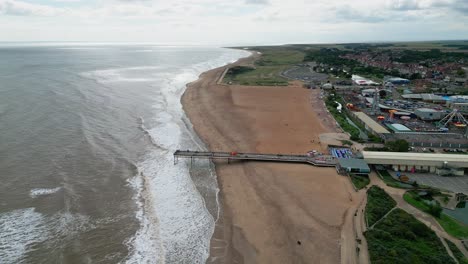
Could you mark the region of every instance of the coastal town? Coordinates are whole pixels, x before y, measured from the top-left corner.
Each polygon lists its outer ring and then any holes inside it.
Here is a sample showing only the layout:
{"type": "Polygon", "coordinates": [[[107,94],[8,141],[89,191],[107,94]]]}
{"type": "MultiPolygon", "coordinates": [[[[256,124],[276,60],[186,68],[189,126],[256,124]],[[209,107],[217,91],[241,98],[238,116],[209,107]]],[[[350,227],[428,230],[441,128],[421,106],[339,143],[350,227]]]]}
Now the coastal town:
{"type": "Polygon", "coordinates": [[[173,0],[0,0],[0,235],[0,264],[52,263],[151,264],[468,264],[468,0],[287,0],[173,0]]]}
{"type": "MultiPolygon", "coordinates": [[[[252,188],[268,197],[264,202],[279,203],[271,188],[280,191],[283,187],[270,185],[272,180],[279,180],[275,175],[281,171],[284,175],[282,182],[290,186],[301,176],[304,186],[294,191],[309,198],[309,206],[334,207],[337,214],[321,221],[335,221],[340,233],[331,232],[332,226],[312,224],[324,214],[300,219],[310,234],[297,236],[295,247],[307,247],[308,253],[301,257],[312,262],[325,259],[332,262],[351,263],[409,263],[416,259],[431,263],[467,263],[468,211],[465,207],[468,191],[468,178],[465,174],[468,168],[468,95],[468,56],[462,44],[434,44],[438,47],[450,47],[449,51],[433,48],[399,48],[392,44],[376,44],[344,45],[340,47],[306,46],[258,47],[243,48],[252,51],[252,56],[215,72],[216,86],[204,82],[205,89],[217,89],[217,98],[231,97],[231,102],[223,105],[228,111],[225,116],[238,125],[221,128],[233,130],[250,138],[245,146],[237,143],[243,141],[235,137],[224,143],[212,141],[210,128],[200,128],[198,120],[194,120],[194,126],[213,152],[176,151],[173,156],[194,159],[203,158],[215,161],[222,189],[245,181],[241,188],[252,188]],[[313,161],[324,159],[335,169],[319,167],[313,161]],[[313,184],[328,186],[335,191],[318,191],[313,184]],[[318,232],[327,235],[318,241],[314,236],[318,232]],[[222,175],[238,175],[238,180],[226,178],[222,175]],[[338,183],[351,186],[343,189],[337,187],[338,183]],[[248,136],[238,129],[250,131],[248,136]],[[340,205],[331,201],[336,199],[341,200],[340,205]],[[339,250],[333,249],[336,239],[339,250]],[[421,251],[421,247],[430,248],[430,251],[421,251]],[[407,222],[405,227],[397,221],[407,222]],[[260,179],[254,186],[246,187],[260,179]],[[267,117],[270,121],[260,121],[267,117]]],[[[254,247],[263,249],[249,256],[257,262],[270,260],[273,250],[288,251],[289,246],[261,246],[269,239],[281,239],[272,234],[255,238],[248,236],[256,227],[239,219],[245,210],[234,206],[235,213],[231,220],[244,228],[243,239],[254,247]]],[[[211,244],[216,253],[209,259],[214,260],[238,250],[219,230],[211,244]]],[[[201,96],[201,92],[189,88],[187,97],[201,96]]],[[[239,205],[252,198],[248,196],[241,198],[235,196],[239,205]]],[[[230,190],[223,193],[225,201],[231,201],[230,190]]],[[[274,224],[259,216],[265,227],[274,224]]],[[[217,106],[204,104],[203,110],[207,111],[217,106]]],[[[296,212],[284,217],[299,217],[296,212]]],[[[261,204],[251,203],[253,209],[261,204]]]]}

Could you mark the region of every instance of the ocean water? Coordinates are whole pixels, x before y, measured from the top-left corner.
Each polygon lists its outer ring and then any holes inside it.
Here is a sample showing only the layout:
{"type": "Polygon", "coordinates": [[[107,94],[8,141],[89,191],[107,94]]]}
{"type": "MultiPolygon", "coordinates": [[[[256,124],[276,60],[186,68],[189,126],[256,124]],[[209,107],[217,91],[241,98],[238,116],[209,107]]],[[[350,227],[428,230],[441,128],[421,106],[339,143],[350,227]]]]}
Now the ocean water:
{"type": "Polygon", "coordinates": [[[214,229],[214,222],[218,214],[217,199],[218,188],[211,163],[198,161],[192,166],[182,161],[174,166],[172,153],[177,149],[204,149],[203,145],[193,131],[189,120],[185,117],[180,101],[186,83],[196,80],[200,73],[249,55],[245,51],[202,47],[172,47],[133,45],[89,45],[0,46],[0,263],[204,263],[209,253],[209,241],[214,229]]]}

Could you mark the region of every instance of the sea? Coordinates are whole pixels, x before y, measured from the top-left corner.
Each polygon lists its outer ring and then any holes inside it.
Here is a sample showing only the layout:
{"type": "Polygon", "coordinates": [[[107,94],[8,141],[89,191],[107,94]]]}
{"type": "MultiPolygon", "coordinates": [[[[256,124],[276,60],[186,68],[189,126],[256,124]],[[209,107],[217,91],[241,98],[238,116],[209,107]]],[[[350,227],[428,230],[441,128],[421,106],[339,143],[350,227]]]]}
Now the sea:
{"type": "Polygon", "coordinates": [[[193,47],[123,44],[59,43],[0,44],[0,263],[204,263],[209,255],[209,244],[220,209],[217,203],[218,187],[213,165],[206,161],[174,163],[173,152],[178,149],[202,150],[206,148],[193,130],[190,122],[184,113],[180,100],[188,82],[195,81],[202,72],[227,64],[248,55],[247,51],[210,47],[193,47]]]}

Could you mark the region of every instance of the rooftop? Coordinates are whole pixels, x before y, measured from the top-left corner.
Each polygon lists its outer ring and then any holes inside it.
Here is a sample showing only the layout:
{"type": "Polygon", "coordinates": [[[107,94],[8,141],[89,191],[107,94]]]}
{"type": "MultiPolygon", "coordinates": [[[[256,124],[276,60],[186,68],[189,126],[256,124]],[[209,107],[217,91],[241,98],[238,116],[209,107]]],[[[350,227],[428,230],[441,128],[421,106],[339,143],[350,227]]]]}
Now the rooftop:
{"type": "Polygon", "coordinates": [[[437,101],[447,101],[448,99],[438,95],[432,94],[403,94],[402,97],[406,99],[420,99],[428,101],[434,100],[437,101]]]}
{"type": "Polygon", "coordinates": [[[363,122],[364,122],[366,126],[367,126],[376,133],[382,134],[385,133],[390,133],[389,131],[375,121],[366,114],[362,112],[355,112],[354,114],[363,122]]]}
{"type": "Polygon", "coordinates": [[[361,172],[370,172],[370,169],[367,163],[363,159],[347,158],[339,158],[338,161],[340,167],[345,168],[353,169],[357,169],[361,172]]]}
{"type": "Polygon", "coordinates": [[[401,124],[395,123],[393,124],[388,124],[389,127],[393,130],[399,132],[406,132],[404,131],[408,132],[412,130],[407,127],[401,124]]]}
{"type": "Polygon", "coordinates": [[[420,108],[416,109],[416,111],[425,112],[439,112],[441,111],[429,108],[420,108]]]}
{"type": "Polygon", "coordinates": [[[395,161],[407,160],[416,161],[440,162],[457,163],[464,163],[468,164],[468,155],[458,154],[429,153],[425,153],[395,152],[369,151],[363,151],[362,154],[365,160],[372,159],[386,160],[395,161]]]}

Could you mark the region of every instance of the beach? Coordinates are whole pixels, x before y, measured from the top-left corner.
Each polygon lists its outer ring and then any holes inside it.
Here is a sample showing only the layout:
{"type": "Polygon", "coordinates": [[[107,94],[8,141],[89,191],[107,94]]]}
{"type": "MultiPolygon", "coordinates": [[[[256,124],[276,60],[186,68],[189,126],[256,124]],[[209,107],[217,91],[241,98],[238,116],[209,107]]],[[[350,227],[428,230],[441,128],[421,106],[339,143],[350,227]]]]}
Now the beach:
{"type": "MultiPolygon", "coordinates": [[[[334,168],[321,168],[308,165],[261,162],[220,162],[215,163],[220,192],[219,197],[221,212],[211,241],[209,263],[355,263],[355,235],[353,229],[352,216],[360,201],[347,178],[337,174],[334,168]]],[[[220,84],[218,80],[228,66],[204,72],[197,81],[189,84],[182,98],[183,107],[196,132],[211,151],[229,151],[294,154],[303,154],[311,150],[326,151],[326,143],[320,141],[320,134],[336,132],[324,116],[323,103],[317,99],[320,91],[305,89],[300,82],[290,82],[289,86],[258,87],[220,84]]],[[[251,64],[257,54],[237,61],[237,65],[251,64]]]]}

